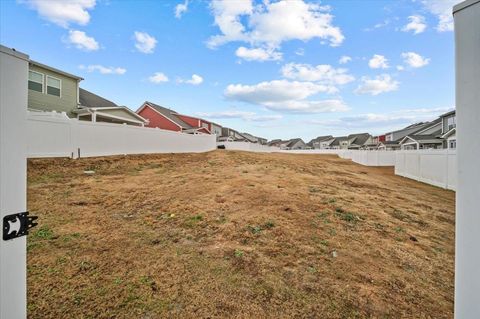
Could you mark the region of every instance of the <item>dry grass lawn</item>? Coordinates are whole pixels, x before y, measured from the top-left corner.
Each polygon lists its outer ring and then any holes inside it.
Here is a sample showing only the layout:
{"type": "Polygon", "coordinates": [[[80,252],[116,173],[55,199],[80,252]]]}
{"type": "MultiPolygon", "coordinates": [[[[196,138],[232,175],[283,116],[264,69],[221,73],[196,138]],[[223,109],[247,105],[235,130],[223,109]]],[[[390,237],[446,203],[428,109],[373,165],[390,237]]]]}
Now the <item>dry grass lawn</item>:
{"type": "Polygon", "coordinates": [[[28,318],[386,318],[453,318],[454,285],[454,193],[449,191],[395,176],[392,168],[368,168],[333,156],[319,155],[263,154],[227,151],[216,151],[202,154],[176,154],[94,158],[77,160],[61,159],[30,159],[28,170],[28,208],[39,217],[40,224],[28,238],[28,318]],[[83,170],[95,170],[95,175],[85,175],[83,170]]]}

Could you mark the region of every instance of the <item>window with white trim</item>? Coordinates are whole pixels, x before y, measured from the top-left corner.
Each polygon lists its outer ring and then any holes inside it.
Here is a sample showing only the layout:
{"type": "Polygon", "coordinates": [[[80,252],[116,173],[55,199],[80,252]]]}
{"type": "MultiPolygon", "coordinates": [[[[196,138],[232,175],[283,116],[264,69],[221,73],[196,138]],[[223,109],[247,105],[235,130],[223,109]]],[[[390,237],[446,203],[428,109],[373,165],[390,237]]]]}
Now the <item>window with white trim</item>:
{"type": "Polygon", "coordinates": [[[33,71],[29,71],[28,85],[28,89],[42,93],[43,93],[44,77],[45,76],[41,73],[33,71]]]}
{"type": "Polygon", "coordinates": [[[50,95],[53,95],[59,97],[61,96],[61,80],[50,76],[47,76],[47,88],[46,93],[50,95]]]}

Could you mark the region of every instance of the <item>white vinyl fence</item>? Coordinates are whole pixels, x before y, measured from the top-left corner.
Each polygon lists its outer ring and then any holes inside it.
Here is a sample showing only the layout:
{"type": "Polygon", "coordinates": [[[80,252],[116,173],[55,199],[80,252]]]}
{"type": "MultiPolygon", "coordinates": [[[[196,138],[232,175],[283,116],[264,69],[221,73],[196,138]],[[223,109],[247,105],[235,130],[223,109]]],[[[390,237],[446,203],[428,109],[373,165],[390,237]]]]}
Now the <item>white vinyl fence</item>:
{"type": "Polygon", "coordinates": [[[28,157],[32,158],[39,157],[85,157],[132,154],[205,152],[216,149],[216,136],[204,134],[194,135],[154,128],[149,128],[120,124],[82,121],[68,118],[64,114],[52,112],[46,113],[29,112],[27,117],[28,157]]]}
{"type": "Polygon", "coordinates": [[[276,152],[280,150],[279,148],[266,145],[262,145],[257,143],[241,142],[218,142],[217,145],[220,146],[224,145],[226,150],[238,150],[242,151],[259,152],[276,152]]]}
{"type": "Polygon", "coordinates": [[[396,175],[405,177],[447,189],[456,190],[457,182],[457,169],[456,154],[455,150],[442,149],[440,150],[383,151],[343,150],[301,150],[291,151],[293,150],[281,151],[286,153],[305,154],[337,154],[340,158],[349,159],[356,163],[367,166],[394,166],[396,175]]]}
{"type": "Polygon", "coordinates": [[[456,190],[457,182],[457,165],[456,150],[441,149],[443,150],[426,150],[404,151],[395,151],[395,174],[447,189],[456,190]]]}

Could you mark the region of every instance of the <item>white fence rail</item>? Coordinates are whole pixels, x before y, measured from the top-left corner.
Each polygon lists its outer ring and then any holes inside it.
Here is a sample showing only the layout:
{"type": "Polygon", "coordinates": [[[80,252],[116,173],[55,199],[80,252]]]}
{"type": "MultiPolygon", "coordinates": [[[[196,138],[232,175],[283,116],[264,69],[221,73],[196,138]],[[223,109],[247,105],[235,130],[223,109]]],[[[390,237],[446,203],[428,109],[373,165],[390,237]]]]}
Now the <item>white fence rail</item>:
{"type": "Polygon", "coordinates": [[[242,151],[259,152],[276,152],[280,150],[279,148],[265,145],[257,144],[259,143],[239,142],[218,142],[217,145],[219,146],[224,145],[226,150],[238,150],[242,151]]]}
{"type": "Polygon", "coordinates": [[[39,157],[85,157],[132,154],[205,152],[216,149],[216,135],[194,135],[154,128],[148,128],[117,124],[81,121],[67,118],[60,114],[50,113],[50,117],[43,113],[29,112],[27,119],[28,147],[28,157],[32,158],[39,157]]]}
{"type": "Polygon", "coordinates": [[[442,149],[444,150],[428,150],[406,151],[395,151],[395,174],[447,189],[456,190],[457,182],[457,165],[456,152],[453,150],[442,149]]]}

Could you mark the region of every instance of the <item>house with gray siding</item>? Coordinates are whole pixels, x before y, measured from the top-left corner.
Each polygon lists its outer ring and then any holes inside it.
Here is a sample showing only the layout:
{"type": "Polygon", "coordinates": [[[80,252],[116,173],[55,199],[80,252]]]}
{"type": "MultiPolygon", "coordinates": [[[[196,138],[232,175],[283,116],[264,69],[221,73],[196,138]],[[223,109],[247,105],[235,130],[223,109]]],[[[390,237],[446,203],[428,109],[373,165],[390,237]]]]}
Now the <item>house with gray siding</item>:
{"type": "Polygon", "coordinates": [[[74,110],[76,110],[79,104],[79,83],[83,78],[40,63],[32,60],[29,63],[28,86],[28,109],[35,111],[51,111],[64,112],[70,117],[75,117],[74,110]]]}
{"type": "Polygon", "coordinates": [[[83,89],[79,86],[83,78],[32,60],[29,60],[28,88],[28,109],[31,111],[49,112],[53,111],[58,112],[64,112],[68,117],[83,120],[95,122],[103,122],[144,126],[147,122],[146,120],[125,106],[119,106],[112,102],[91,92],[83,89]]]}

